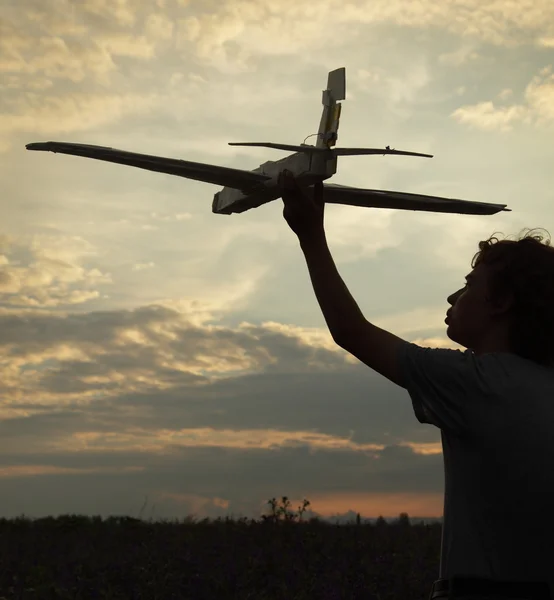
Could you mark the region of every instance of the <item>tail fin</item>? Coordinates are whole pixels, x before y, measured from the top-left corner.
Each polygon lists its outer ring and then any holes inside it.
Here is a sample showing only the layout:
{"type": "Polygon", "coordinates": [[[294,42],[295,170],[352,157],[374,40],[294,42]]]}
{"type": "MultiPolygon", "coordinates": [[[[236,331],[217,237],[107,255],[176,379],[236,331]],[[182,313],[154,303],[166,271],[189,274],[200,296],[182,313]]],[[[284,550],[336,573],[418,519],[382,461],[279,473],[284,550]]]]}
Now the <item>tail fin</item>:
{"type": "Polygon", "coordinates": [[[316,146],[322,148],[329,148],[335,145],[338,135],[338,129],[341,111],[341,104],[337,101],[345,99],[346,80],[345,77],[345,68],[343,67],[330,72],[328,75],[327,89],[323,91],[322,98],[323,110],[321,118],[316,146]]]}

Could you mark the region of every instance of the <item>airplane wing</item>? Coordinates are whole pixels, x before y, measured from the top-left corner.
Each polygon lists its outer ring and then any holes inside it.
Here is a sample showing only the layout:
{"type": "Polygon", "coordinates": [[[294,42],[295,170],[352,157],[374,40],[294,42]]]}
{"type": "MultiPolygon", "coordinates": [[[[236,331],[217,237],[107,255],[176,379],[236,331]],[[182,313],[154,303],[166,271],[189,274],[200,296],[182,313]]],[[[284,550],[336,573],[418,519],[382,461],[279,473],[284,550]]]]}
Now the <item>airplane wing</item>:
{"type": "Polygon", "coordinates": [[[173,175],[223,186],[227,186],[241,190],[247,190],[268,180],[267,176],[249,171],[207,164],[124,151],[106,147],[86,144],[50,141],[26,144],[27,150],[39,150],[85,157],[173,175]]]}
{"type": "Polygon", "coordinates": [[[503,211],[510,211],[505,204],[497,204],[439,197],[409,193],[348,187],[335,184],[324,184],[324,202],[365,207],[385,208],[392,209],[480,215],[491,215],[503,211]]]}

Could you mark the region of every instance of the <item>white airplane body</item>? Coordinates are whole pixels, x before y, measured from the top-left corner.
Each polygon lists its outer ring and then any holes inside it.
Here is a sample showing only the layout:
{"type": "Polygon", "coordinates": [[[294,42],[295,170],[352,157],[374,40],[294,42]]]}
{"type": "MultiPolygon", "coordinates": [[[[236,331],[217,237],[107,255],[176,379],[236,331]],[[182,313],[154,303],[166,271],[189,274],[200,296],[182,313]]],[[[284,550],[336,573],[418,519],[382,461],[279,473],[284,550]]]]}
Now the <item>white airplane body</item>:
{"type": "Polygon", "coordinates": [[[336,172],[337,162],[336,157],[329,157],[305,153],[295,153],[277,161],[267,161],[252,172],[262,174],[266,179],[254,193],[243,192],[239,189],[227,187],[215,194],[212,207],[213,212],[227,214],[242,212],[279,198],[281,194],[277,184],[279,174],[286,169],[293,173],[300,186],[309,186],[329,178],[336,172]]]}
{"type": "MultiPolygon", "coordinates": [[[[277,161],[268,161],[251,171],[124,151],[102,146],[63,142],[42,142],[26,144],[26,149],[50,151],[85,157],[132,166],[223,186],[226,186],[214,195],[211,211],[217,214],[240,213],[282,197],[277,181],[279,174],[286,169],[292,172],[301,187],[308,187],[331,178],[337,172],[337,156],[386,154],[428,157],[432,155],[390,149],[362,148],[333,148],[336,142],[341,110],[340,100],[345,100],[345,68],[340,68],[329,73],[327,87],[322,96],[323,108],[316,145],[295,145],[266,142],[230,143],[239,146],[258,146],[295,152],[277,161]]],[[[325,202],[339,204],[367,207],[465,214],[495,214],[501,211],[509,211],[505,204],[486,203],[401,192],[356,188],[334,184],[324,184],[323,194],[325,202]]]]}

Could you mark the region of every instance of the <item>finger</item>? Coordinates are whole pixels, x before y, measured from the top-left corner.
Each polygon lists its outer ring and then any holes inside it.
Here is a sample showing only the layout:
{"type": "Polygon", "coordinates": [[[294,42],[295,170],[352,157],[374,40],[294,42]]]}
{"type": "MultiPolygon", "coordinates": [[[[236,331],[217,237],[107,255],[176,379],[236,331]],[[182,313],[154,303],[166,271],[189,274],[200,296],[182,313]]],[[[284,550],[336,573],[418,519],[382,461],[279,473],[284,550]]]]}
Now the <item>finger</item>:
{"type": "Polygon", "coordinates": [[[288,170],[284,170],[281,174],[282,178],[282,184],[285,189],[290,190],[298,190],[299,188],[298,184],[292,172],[288,170]]]}
{"type": "Polygon", "coordinates": [[[313,193],[313,198],[315,203],[320,206],[324,204],[323,192],[324,188],[323,183],[322,181],[319,181],[314,184],[313,193]]]}
{"type": "Polygon", "coordinates": [[[281,196],[285,203],[294,202],[301,198],[302,193],[298,184],[293,175],[290,171],[286,170],[279,174],[278,179],[278,184],[280,188],[281,196]]]}
{"type": "Polygon", "coordinates": [[[279,173],[277,183],[282,197],[288,196],[289,188],[290,190],[290,185],[287,181],[287,174],[286,170],[279,173]]]}

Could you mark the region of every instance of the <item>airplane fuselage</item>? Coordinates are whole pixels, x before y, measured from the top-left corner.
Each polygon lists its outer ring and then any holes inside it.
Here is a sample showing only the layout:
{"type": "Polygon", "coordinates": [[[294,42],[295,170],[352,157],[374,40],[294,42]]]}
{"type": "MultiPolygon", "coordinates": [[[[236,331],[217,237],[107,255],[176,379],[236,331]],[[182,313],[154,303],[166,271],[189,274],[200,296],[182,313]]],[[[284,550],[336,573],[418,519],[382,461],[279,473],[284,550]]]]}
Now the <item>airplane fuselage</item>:
{"type": "Polygon", "coordinates": [[[327,152],[308,153],[297,152],[277,161],[267,161],[252,171],[271,177],[268,181],[252,188],[241,190],[234,188],[226,187],[214,195],[212,206],[212,213],[225,214],[240,213],[274,200],[281,196],[278,186],[278,177],[281,172],[286,169],[291,171],[301,186],[309,186],[332,177],[336,173],[337,167],[337,157],[327,152]]]}

